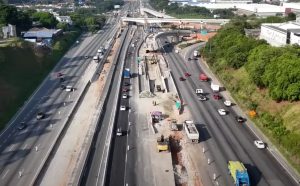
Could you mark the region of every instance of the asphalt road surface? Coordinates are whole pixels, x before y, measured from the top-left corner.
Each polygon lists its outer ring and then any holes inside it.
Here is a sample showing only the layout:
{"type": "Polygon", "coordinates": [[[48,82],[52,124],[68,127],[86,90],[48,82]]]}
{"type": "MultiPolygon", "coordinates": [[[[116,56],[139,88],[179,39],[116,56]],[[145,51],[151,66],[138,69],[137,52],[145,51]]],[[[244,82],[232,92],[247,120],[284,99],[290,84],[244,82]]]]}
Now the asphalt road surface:
{"type": "MultiPolygon", "coordinates": [[[[80,81],[81,76],[90,62],[93,62],[91,58],[95,55],[98,48],[104,45],[108,38],[112,37],[116,27],[110,25],[106,25],[101,33],[96,34],[95,37],[87,35],[80,38],[80,43],[73,46],[62,59],[50,74],[46,78],[27,103],[23,106],[22,110],[18,113],[10,124],[5,130],[0,137],[0,185],[31,185],[35,176],[37,175],[43,160],[45,159],[51,145],[64,125],[67,118],[70,115],[72,106],[80,93],[76,91],[84,86],[84,83],[80,81]],[[67,92],[59,88],[61,84],[70,85],[75,88],[75,92],[67,92]],[[56,77],[58,72],[64,73],[64,82],[61,83],[56,77]],[[46,117],[40,120],[35,119],[38,112],[44,112],[46,117]],[[17,129],[21,122],[25,122],[28,126],[22,130],[17,129]],[[87,60],[85,56],[89,57],[87,60]]],[[[107,22],[115,22],[112,18],[107,22]]]]}
{"type": "MultiPolygon", "coordinates": [[[[121,116],[126,120],[126,113],[128,116],[128,107],[126,111],[120,111],[120,108],[116,99],[117,94],[121,94],[118,85],[119,78],[119,74],[124,70],[121,67],[121,60],[125,58],[126,54],[126,48],[129,46],[130,38],[126,36],[123,46],[121,50],[120,57],[116,64],[116,70],[115,75],[113,78],[109,96],[107,101],[103,108],[103,112],[101,117],[101,123],[99,123],[99,128],[96,132],[98,133],[95,145],[91,147],[92,151],[88,161],[86,174],[83,179],[82,185],[101,185],[103,180],[103,174],[105,174],[103,171],[103,167],[105,167],[104,150],[110,144],[106,144],[106,142],[109,137],[109,127],[115,123],[112,123],[114,117],[121,116]],[[113,113],[113,109],[116,105],[117,109],[117,114],[113,113]]],[[[115,134],[116,129],[114,126],[113,135],[113,139],[115,134]]],[[[119,157],[121,160],[124,154],[119,154],[119,157]]],[[[108,175],[109,173],[109,164],[108,166],[108,175]]],[[[127,32],[130,33],[131,29],[127,32]]]]}
{"type": "MultiPolygon", "coordinates": [[[[199,75],[202,71],[198,61],[191,60],[191,61],[184,60],[180,55],[175,53],[172,45],[165,43],[168,39],[164,36],[160,39],[166,53],[165,57],[169,63],[177,85],[185,105],[189,108],[200,133],[200,143],[204,145],[211,156],[211,161],[215,162],[219,176],[218,179],[220,185],[233,185],[233,180],[228,174],[227,165],[227,161],[232,160],[238,160],[244,163],[249,173],[251,185],[267,185],[278,186],[297,185],[289,175],[267,150],[263,149],[257,149],[252,142],[257,139],[254,134],[249,131],[243,124],[239,124],[235,119],[236,113],[229,107],[225,107],[223,100],[215,100],[212,95],[213,95],[209,82],[203,82],[199,81],[199,75]],[[195,88],[202,88],[206,94],[209,100],[205,101],[199,101],[195,93],[195,88]],[[223,108],[230,113],[221,117],[216,110],[223,108]],[[185,72],[191,73],[191,77],[184,77],[185,72]],[[180,76],[187,79],[184,81],[179,81],[180,76]]],[[[195,148],[199,148],[199,153],[201,153],[202,149],[200,145],[195,145],[195,148]]],[[[187,56],[193,58],[192,53],[187,56]]]]}

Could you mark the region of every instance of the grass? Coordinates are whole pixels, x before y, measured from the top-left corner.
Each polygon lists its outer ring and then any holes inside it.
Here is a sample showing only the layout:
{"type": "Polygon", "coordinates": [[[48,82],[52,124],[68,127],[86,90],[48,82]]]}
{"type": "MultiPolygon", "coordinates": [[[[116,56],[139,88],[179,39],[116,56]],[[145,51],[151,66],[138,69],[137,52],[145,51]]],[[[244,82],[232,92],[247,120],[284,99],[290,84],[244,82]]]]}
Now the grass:
{"type": "Polygon", "coordinates": [[[72,33],[66,34],[60,38],[59,38],[57,42],[62,41],[64,42],[64,47],[62,51],[53,50],[51,54],[47,56],[41,57],[37,57],[34,52],[32,45],[22,41],[23,42],[15,43],[15,46],[0,47],[1,53],[4,57],[0,64],[0,128],[3,129],[7,123],[29,97],[37,87],[52,69],[63,55],[68,49],[79,35],[79,32],[72,33]]]}

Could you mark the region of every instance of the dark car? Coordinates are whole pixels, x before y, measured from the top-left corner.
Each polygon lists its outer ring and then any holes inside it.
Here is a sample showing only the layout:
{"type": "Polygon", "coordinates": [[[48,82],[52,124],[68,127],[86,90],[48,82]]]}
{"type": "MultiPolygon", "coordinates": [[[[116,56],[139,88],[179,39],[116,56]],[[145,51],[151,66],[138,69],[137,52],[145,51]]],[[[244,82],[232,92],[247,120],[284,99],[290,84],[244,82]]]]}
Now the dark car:
{"type": "Polygon", "coordinates": [[[220,100],[222,97],[218,94],[214,94],[213,97],[215,100],[220,100]]]}
{"type": "Polygon", "coordinates": [[[185,78],[181,77],[178,79],[181,81],[185,81],[185,78]]]}
{"type": "Polygon", "coordinates": [[[128,90],[128,88],[124,87],[122,90],[122,92],[127,92],[128,90]]]}
{"type": "Polygon", "coordinates": [[[27,126],[28,125],[24,122],[22,122],[18,125],[17,129],[20,130],[22,130],[26,128],[27,126]]]}
{"type": "Polygon", "coordinates": [[[58,73],[57,74],[57,78],[62,77],[64,75],[60,72],[58,73]]]}
{"type": "Polygon", "coordinates": [[[189,56],[188,61],[191,61],[191,58],[189,56]]]}
{"type": "Polygon", "coordinates": [[[199,94],[198,99],[198,100],[202,101],[206,101],[207,99],[207,97],[201,94],[199,94]]]}
{"type": "Polygon", "coordinates": [[[39,120],[43,119],[45,116],[46,115],[42,112],[38,112],[40,113],[37,113],[36,119],[39,120]]]}
{"type": "Polygon", "coordinates": [[[131,83],[125,82],[124,81],[124,86],[129,86],[130,84],[131,83]]]}
{"type": "Polygon", "coordinates": [[[66,86],[64,85],[60,85],[60,89],[63,90],[67,89],[66,88],[66,86]]]}
{"type": "Polygon", "coordinates": [[[60,82],[64,82],[64,78],[62,77],[60,77],[60,82]]]}
{"type": "Polygon", "coordinates": [[[190,77],[192,75],[187,72],[183,75],[185,75],[185,77],[190,77]]]}
{"type": "Polygon", "coordinates": [[[243,123],[245,120],[246,119],[240,116],[236,116],[236,121],[239,123],[243,123]]]}

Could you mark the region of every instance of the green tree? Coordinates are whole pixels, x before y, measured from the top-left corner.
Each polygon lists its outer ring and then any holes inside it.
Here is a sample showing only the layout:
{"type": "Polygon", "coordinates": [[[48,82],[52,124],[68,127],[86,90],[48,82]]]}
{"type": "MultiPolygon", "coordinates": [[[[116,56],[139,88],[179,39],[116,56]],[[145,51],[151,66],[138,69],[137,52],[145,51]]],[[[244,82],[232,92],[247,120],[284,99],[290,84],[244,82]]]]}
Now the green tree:
{"type": "Polygon", "coordinates": [[[292,21],[296,20],[296,14],[292,12],[288,13],[288,14],[286,18],[286,21],[292,21]]]}
{"type": "Polygon", "coordinates": [[[50,28],[54,28],[56,26],[58,22],[53,15],[47,12],[36,12],[31,16],[33,16],[33,20],[35,21],[39,21],[42,25],[43,27],[50,28]]]}
{"type": "Polygon", "coordinates": [[[59,22],[56,26],[57,29],[61,29],[65,31],[68,30],[69,27],[67,23],[65,23],[59,22]]]}

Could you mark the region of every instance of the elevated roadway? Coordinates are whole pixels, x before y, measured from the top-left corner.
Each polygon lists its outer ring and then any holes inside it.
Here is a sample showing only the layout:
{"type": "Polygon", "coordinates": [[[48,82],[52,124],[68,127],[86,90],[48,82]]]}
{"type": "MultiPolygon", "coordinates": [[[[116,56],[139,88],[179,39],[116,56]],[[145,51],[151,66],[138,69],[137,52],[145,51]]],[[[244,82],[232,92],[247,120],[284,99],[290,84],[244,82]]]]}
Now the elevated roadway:
{"type": "Polygon", "coordinates": [[[132,22],[144,24],[159,23],[183,23],[199,23],[203,24],[208,23],[218,24],[222,24],[222,25],[227,23],[231,20],[227,19],[186,19],[168,18],[138,18],[122,17],[121,20],[123,22],[132,22]]]}
{"type": "Polygon", "coordinates": [[[140,9],[141,15],[144,15],[145,12],[159,18],[175,18],[173,17],[160,12],[147,8],[141,7],[140,9]]]}

